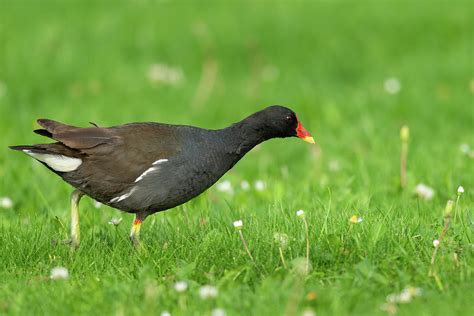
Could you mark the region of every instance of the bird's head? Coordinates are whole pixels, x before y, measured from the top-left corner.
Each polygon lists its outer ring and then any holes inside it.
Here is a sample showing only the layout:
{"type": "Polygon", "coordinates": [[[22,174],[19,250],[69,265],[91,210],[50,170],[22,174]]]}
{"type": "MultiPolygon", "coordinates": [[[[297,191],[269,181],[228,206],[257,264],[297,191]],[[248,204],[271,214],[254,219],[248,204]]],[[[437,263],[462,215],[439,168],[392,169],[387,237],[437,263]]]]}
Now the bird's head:
{"type": "Polygon", "coordinates": [[[279,105],[275,105],[266,108],[263,110],[252,115],[253,117],[258,123],[259,128],[264,130],[268,138],[281,137],[279,138],[290,137],[297,137],[311,144],[316,144],[310,133],[303,127],[295,112],[288,108],[279,105]]]}

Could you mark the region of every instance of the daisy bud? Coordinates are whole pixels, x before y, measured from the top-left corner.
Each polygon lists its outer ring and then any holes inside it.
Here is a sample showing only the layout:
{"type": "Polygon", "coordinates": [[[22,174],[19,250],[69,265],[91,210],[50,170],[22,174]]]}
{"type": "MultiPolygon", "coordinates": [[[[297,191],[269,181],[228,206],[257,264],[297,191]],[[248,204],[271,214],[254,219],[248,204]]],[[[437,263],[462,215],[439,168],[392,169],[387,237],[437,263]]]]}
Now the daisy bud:
{"type": "Polygon", "coordinates": [[[461,186],[459,186],[457,190],[457,195],[460,196],[464,193],[464,188],[461,186]]]}
{"type": "Polygon", "coordinates": [[[296,213],[296,214],[298,217],[303,219],[304,217],[305,219],[305,212],[302,210],[298,210],[296,213]]]}

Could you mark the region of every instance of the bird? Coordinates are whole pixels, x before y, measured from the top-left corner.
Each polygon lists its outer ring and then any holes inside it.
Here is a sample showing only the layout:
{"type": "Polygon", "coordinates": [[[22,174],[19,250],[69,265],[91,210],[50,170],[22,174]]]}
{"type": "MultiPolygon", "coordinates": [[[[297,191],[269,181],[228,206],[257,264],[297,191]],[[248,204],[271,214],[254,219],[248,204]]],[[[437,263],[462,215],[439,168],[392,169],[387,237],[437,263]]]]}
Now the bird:
{"type": "Polygon", "coordinates": [[[133,245],[138,247],[140,243],[139,235],[142,222],[151,214],[173,208],[186,202],[201,194],[215,183],[247,153],[258,144],[273,138],[297,137],[314,145],[314,138],[302,125],[295,112],[284,106],[274,105],[265,108],[225,128],[219,129],[206,129],[192,126],[147,122],[130,123],[111,127],[100,127],[93,122],[91,127],[82,128],[65,124],[49,119],[38,119],[37,123],[43,128],[34,130],[35,133],[52,139],[54,143],[14,146],[9,146],[10,149],[21,151],[40,162],[74,188],[71,197],[71,236],[69,242],[74,249],[80,246],[79,205],[81,198],[85,195],[101,203],[122,211],[136,214],[129,236],[133,245]]]}

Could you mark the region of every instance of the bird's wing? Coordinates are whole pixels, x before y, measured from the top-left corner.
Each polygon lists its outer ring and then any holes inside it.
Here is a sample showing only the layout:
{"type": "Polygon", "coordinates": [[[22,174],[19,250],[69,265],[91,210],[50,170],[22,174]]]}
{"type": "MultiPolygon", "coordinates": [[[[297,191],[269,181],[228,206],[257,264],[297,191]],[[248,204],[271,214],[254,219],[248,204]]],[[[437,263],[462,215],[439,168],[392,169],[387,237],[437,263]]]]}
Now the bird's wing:
{"type": "Polygon", "coordinates": [[[53,133],[53,137],[65,145],[80,151],[84,155],[81,166],[74,172],[62,175],[63,179],[76,187],[80,188],[89,195],[105,203],[124,195],[145,179],[159,171],[161,163],[171,160],[181,151],[181,143],[175,132],[175,127],[154,123],[137,123],[108,128],[67,129],[56,134],[53,133]]]}
{"type": "Polygon", "coordinates": [[[40,119],[36,122],[45,129],[36,130],[35,132],[41,135],[49,137],[57,141],[62,143],[68,147],[74,149],[89,149],[102,144],[112,144],[120,141],[120,137],[114,134],[111,129],[95,127],[87,128],[81,128],[64,124],[59,122],[47,119],[40,119]]]}

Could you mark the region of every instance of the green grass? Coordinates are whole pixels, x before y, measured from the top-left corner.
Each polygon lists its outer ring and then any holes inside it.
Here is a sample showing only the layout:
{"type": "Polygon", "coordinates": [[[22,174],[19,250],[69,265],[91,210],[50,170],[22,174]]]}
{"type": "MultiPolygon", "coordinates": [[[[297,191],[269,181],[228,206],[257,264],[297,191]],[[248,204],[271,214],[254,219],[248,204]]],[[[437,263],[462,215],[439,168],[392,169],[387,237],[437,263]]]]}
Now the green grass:
{"type": "Polygon", "coordinates": [[[3,1],[0,12],[0,81],[4,87],[0,103],[0,196],[10,196],[15,203],[12,209],[0,209],[0,315],[64,315],[69,314],[158,315],[166,309],[174,315],[208,315],[214,307],[224,308],[228,315],[299,315],[308,307],[320,315],[386,315],[380,308],[388,295],[412,286],[421,288],[422,296],[399,306],[398,315],[473,315],[473,244],[474,160],[458,150],[462,142],[474,147],[473,69],[473,7],[466,2],[390,1],[297,3],[283,2],[186,4],[163,1],[71,2],[61,5],[56,1],[3,1]],[[319,144],[313,147],[296,139],[271,140],[250,153],[224,178],[235,186],[234,196],[212,189],[185,205],[147,218],[141,230],[145,251],[134,252],[127,238],[132,216],[104,207],[96,210],[89,198],[81,203],[82,245],[76,253],[60,242],[68,237],[70,187],[39,164],[5,146],[46,141],[33,133],[36,118],[46,117],[85,127],[90,120],[104,127],[134,121],[156,121],[220,128],[270,104],[283,104],[292,107],[319,144]],[[436,267],[442,287],[428,274],[434,239],[438,238],[443,226],[443,209],[448,199],[455,199],[458,184],[466,189],[437,257],[436,267]],[[185,80],[177,86],[150,84],[146,74],[154,62],[181,68],[185,80]],[[410,127],[411,137],[408,164],[408,189],[399,191],[399,129],[404,123],[410,127]],[[303,277],[294,270],[294,263],[305,257],[306,245],[303,222],[294,213],[304,208],[309,226],[311,273],[303,277]],[[250,262],[231,223],[238,218],[244,221],[243,232],[256,263],[250,262]],[[284,253],[289,269],[282,268],[274,233],[287,233],[290,243],[284,253]],[[417,183],[426,183],[437,191],[432,201],[419,200],[412,193],[417,183]],[[202,301],[197,292],[203,284],[213,284],[220,290],[216,300],[202,301]],[[66,281],[49,281],[50,270],[58,265],[69,268],[70,278],[66,281]],[[389,77],[397,77],[403,87],[397,95],[386,94],[382,84],[389,77]],[[241,180],[254,181],[265,180],[265,191],[239,189],[241,180]],[[187,292],[178,295],[172,285],[180,279],[189,283],[187,292]],[[196,97],[203,66],[208,74],[200,97],[196,97]],[[106,222],[117,215],[125,219],[117,229],[106,222]],[[355,225],[348,221],[353,214],[361,215],[363,222],[355,225]],[[316,292],[316,300],[306,299],[309,292],[316,292]],[[341,170],[330,171],[337,160],[341,170]]]}

